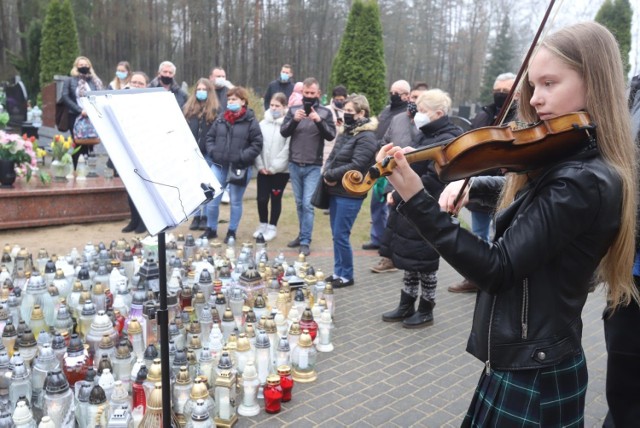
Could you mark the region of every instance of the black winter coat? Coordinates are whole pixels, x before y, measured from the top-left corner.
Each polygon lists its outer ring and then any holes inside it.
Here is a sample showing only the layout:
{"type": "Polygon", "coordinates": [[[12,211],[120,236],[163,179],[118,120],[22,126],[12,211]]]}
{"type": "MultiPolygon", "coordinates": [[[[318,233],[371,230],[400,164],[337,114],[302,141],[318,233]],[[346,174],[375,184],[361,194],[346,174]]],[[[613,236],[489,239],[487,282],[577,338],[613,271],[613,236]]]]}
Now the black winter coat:
{"type": "Polygon", "coordinates": [[[364,199],[366,194],[361,196],[350,194],[345,190],[342,184],[342,178],[347,171],[354,170],[358,170],[364,175],[375,162],[375,158],[378,148],[378,143],[374,133],[378,123],[376,119],[372,117],[371,121],[354,130],[354,135],[344,134],[339,135],[333,148],[327,160],[323,174],[323,178],[331,182],[336,182],[335,186],[327,186],[328,194],[360,199],[364,199]]]}
{"type": "MultiPolygon", "coordinates": [[[[496,215],[496,233],[493,242],[484,241],[460,226],[459,222],[440,210],[437,200],[426,192],[419,192],[407,202],[399,205],[398,209],[443,258],[462,275],[477,284],[480,290],[477,296],[472,329],[466,350],[496,370],[538,369],[555,365],[582,352],[581,342],[582,328],[581,314],[594,273],[616,236],[620,227],[622,184],[618,175],[599,154],[597,148],[590,148],[580,153],[541,170],[531,182],[519,192],[514,202],[496,215]]],[[[474,179],[470,192],[471,199],[478,189],[494,188],[493,193],[504,183],[504,177],[483,176],[474,179]]]]}
{"type": "Polygon", "coordinates": [[[263,142],[262,134],[258,123],[252,110],[248,108],[246,114],[240,118],[232,125],[225,119],[223,114],[218,116],[209,129],[206,139],[206,151],[214,163],[219,165],[223,168],[227,168],[231,164],[238,168],[246,168],[252,166],[256,158],[262,150],[263,142]]]}
{"type": "MultiPolygon", "coordinates": [[[[390,209],[388,221],[382,240],[381,255],[392,259],[395,267],[409,271],[418,272],[431,272],[437,270],[439,266],[439,254],[420,237],[416,233],[409,221],[399,214],[395,209],[390,209]]],[[[463,130],[451,123],[448,116],[444,116],[422,127],[419,134],[412,144],[416,149],[436,145],[462,134],[463,130]]],[[[433,161],[424,161],[411,164],[412,168],[419,174],[426,190],[437,199],[446,185],[439,178],[434,168],[433,161]]],[[[402,200],[396,191],[392,193],[394,200],[394,206],[398,205],[402,200]]]]}
{"type": "Polygon", "coordinates": [[[211,124],[206,122],[206,115],[201,116],[203,117],[193,116],[186,119],[188,124],[195,139],[203,155],[206,154],[206,142],[207,134],[211,124]]]}

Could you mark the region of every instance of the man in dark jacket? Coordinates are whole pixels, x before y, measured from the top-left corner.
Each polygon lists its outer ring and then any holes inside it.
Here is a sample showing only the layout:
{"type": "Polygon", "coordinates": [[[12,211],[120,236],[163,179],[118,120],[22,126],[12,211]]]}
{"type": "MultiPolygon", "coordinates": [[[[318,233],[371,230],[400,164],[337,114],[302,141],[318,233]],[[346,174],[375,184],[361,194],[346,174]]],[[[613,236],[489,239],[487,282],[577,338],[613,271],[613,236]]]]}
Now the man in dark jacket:
{"type": "Polygon", "coordinates": [[[273,95],[279,92],[284,93],[288,100],[294,88],[294,82],[292,81],[293,75],[292,67],[288,64],[284,64],[281,69],[280,77],[269,84],[266,92],[264,96],[264,107],[265,111],[269,109],[271,99],[273,95]]]}
{"type": "MultiPolygon", "coordinates": [[[[495,81],[493,87],[493,95],[494,103],[484,106],[472,121],[472,129],[489,126],[493,125],[515,81],[516,76],[512,73],[503,73],[498,76],[495,81]]],[[[466,207],[471,213],[472,232],[487,242],[490,238],[490,230],[491,218],[494,207],[490,206],[486,206],[479,203],[470,202],[466,207]]],[[[462,282],[448,287],[448,291],[462,293],[477,291],[477,286],[465,278],[462,282]]],[[[510,108],[506,117],[504,123],[514,120],[517,112],[517,107],[515,101],[510,108]]]]}
{"type": "MultiPolygon", "coordinates": [[[[376,137],[381,143],[387,130],[391,123],[392,118],[398,114],[406,114],[406,110],[410,95],[410,84],[404,80],[399,80],[392,84],[390,90],[390,104],[386,106],[378,116],[379,124],[376,133],[376,137]]],[[[366,250],[378,250],[380,247],[380,243],[387,221],[389,210],[384,195],[379,195],[375,190],[371,196],[370,208],[371,214],[370,242],[363,244],[362,248],[366,250]]]]}
{"type": "Polygon", "coordinates": [[[163,61],[160,65],[158,71],[158,75],[149,83],[149,87],[163,87],[164,89],[173,93],[179,106],[182,109],[187,100],[188,96],[179,86],[174,79],[176,71],[176,67],[171,61],[163,61]]]}
{"type": "Polygon", "coordinates": [[[324,140],[334,140],[336,133],[336,127],[330,110],[319,104],[320,90],[318,81],[313,77],[303,80],[303,104],[290,107],[281,127],[281,134],[284,138],[291,137],[290,144],[289,166],[290,178],[296,202],[297,213],[300,225],[299,235],[287,245],[291,248],[300,247],[300,252],[307,256],[311,253],[309,248],[313,229],[314,215],[314,209],[310,202],[320,179],[323,156],[324,140]]]}
{"type": "Polygon", "coordinates": [[[218,113],[222,113],[226,110],[227,100],[227,93],[229,89],[233,88],[233,84],[227,80],[225,71],[221,66],[217,66],[212,69],[209,79],[214,85],[219,104],[218,113]]]}

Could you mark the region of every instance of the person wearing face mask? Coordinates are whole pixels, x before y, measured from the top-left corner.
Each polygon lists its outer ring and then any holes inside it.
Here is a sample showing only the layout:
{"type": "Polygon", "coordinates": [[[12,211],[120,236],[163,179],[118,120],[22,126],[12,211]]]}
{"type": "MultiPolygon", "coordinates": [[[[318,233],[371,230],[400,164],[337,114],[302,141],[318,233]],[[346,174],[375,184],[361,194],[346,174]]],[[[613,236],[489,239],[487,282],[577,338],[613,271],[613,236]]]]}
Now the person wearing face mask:
{"type": "MultiPolygon", "coordinates": [[[[344,124],[343,117],[343,110],[347,97],[347,89],[341,85],[337,85],[332,91],[332,98],[328,106],[327,106],[331,112],[335,123],[336,123],[337,134],[342,133],[342,128],[344,124]]],[[[323,168],[326,163],[326,161],[334,146],[336,139],[326,140],[325,141],[323,152],[323,168]]]]}
{"type": "MultiPolygon", "coordinates": [[[[415,126],[413,119],[417,112],[416,102],[420,94],[429,89],[425,82],[416,82],[410,93],[410,100],[407,106],[406,114],[397,114],[391,118],[391,122],[384,135],[383,140],[383,144],[387,144],[392,142],[396,145],[403,147],[409,146],[418,137],[420,133],[419,129],[415,126]]],[[[389,246],[391,236],[388,228],[385,228],[379,240],[379,247],[378,252],[380,256],[380,260],[371,268],[372,272],[377,273],[394,272],[398,270],[393,263],[389,246]]],[[[385,196],[394,189],[388,183],[384,188],[385,196]]]]}
{"type": "Polygon", "coordinates": [[[279,92],[284,93],[288,100],[294,90],[293,73],[292,66],[288,64],[284,64],[281,69],[279,78],[269,83],[267,90],[264,96],[264,107],[265,111],[269,109],[271,99],[274,94],[279,92]]]}
{"type": "Polygon", "coordinates": [[[161,87],[173,93],[179,106],[182,109],[187,99],[187,95],[176,82],[174,78],[176,71],[176,67],[171,61],[163,61],[159,66],[158,71],[158,75],[150,82],[149,87],[161,87]]]}
{"type": "MultiPolygon", "coordinates": [[[[406,114],[411,88],[409,83],[405,80],[398,80],[391,85],[389,94],[390,98],[390,102],[382,111],[378,116],[379,124],[375,133],[381,147],[384,136],[391,123],[392,118],[399,114],[406,114]]],[[[382,185],[374,188],[371,196],[370,209],[371,217],[370,240],[362,245],[362,248],[366,250],[377,250],[380,248],[382,237],[387,221],[389,213],[385,196],[380,190],[385,188],[382,185]]]]}
{"type": "Polygon", "coordinates": [[[322,177],[326,186],[329,198],[330,223],[332,232],[334,259],[333,273],[324,280],[331,283],[334,288],[340,288],[354,285],[354,278],[353,255],[350,239],[351,230],[361,208],[365,195],[352,195],[345,190],[342,184],[342,178],[347,171],[358,170],[364,175],[375,161],[378,145],[375,133],[378,124],[376,117],[370,117],[370,110],[368,101],[365,96],[356,94],[348,97],[344,105],[344,130],[336,139],[336,143],[325,165],[322,177]]]}
{"type": "MultiPolygon", "coordinates": [[[[229,184],[230,204],[230,216],[229,227],[224,241],[226,244],[231,237],[236,238],[236,234],[242,215],[243,208],[242,199],[250,179],[251,167],[262,150],[263,142],[262,133],[253,111],[248,105],[248,92],[245,88],[238,86],[228,90],[226,111],[218,116],[210,127],[206,137],[206,152],[212,162],[211,168],[223,189],[229,184]],[[230,166],[234,169],[246,170],[243,184],[238,184],[229,183],[228,179],[230,166]]],[[[201,236],[211,240],[218,237],[217,233],[219,214],[219,206],[223,195],[218,195],[207,206],[207,227],[201,236]]]]}
{"type": "MultiPolygon", "coordinates": [[[[493,125],[515,81],[516,75],[509,72],[500,74],[495,80],[493,88],[493,103],[483,107],[480,112],[476,115],[472,121],[472,129],[489,126],[493,125]]],[[[471,224],[473,233],[485,240],[488,241],[490,237],[491,216],[494,209],[493,206],[486,206],[479,202],[474,201],[465,206],[471,213],[471,224]]],[[[448,287],[448,292],[461,293],[477,292],[477,286],[465,278],[459,283],[448,287]]],[[[504,122],[505,123],[515,120],[517,112],[517,104],[515,101],[510,107],[504,122]]],[[[500,175],[499,171],[482,175],[500,175]]],[[[513,100],[518,100],[516,95],[513,100]]]]}
{"type": "MultiPolygon", "coordinates": [[[[206,151],[206,138],[209,128],[216,118],[219,106],[213,85],[209,79],[205,78],[200,78],[196,84],[195,90],[189,97],[183,108],[184,115],[201,152],[210,167],[212,162],[206,151]]],[[[193,218],[189,230],[205,230],[207,225],[206,206],[201,206],[199,210],[193,218]]]]}
{"type": "Polygon", "coordinates": [[[287,99],[284,93],[275,93],[271,100],[269,110],[265,111],[264,119],[259,123],[263,138],[263,147],[261,153],[255,160],[255,166],[258,171],[257,184],[257,206],[260,223],[253,235],[254,239],[262,234],[266,242],[275,238],[277,233],[277,225],[282,209],[282,197],[289,178],[288,168],[289,152],[289,138],[283,137],[280,133],[280,129],[287,111],[287,99]],[[269,202],[271,202],[271,213],[269,217],[269,202]]]}
{"type": "MultiPolygon", "coordinates": [[[[423,239],[417,234],[408,220],[399,214],[395,209],[402,199],[396,190],[387,193],[387,202],[391,209],[385,234],[388,244],[388,252],[395,267],[404,270],[403,286],[398,307],[381,315],[384,322],[402,322],[403,328],[421,328],[433,324],[433,311],[435,301],[439,255],[431,246],[425,244],[423,239]],[[417,311],[414,305],[418,299],[417,311]]],[[[449,120],[449,114],[452,102],[448,94],[438,88],[422,92],[416,100],[417,111],[413,120],[413,127],[419,131],[415,139],[409,145],[417,149],[437,145],[461,135],[463,131],[449,120]]],[[[412,169],[419,175],[425,189],[437,198],[445,186],[436,173],[433,161],[424,161],[411,164],[412,169]]]]}
{"type": "Polygon", "coordinates": [[[209,79],[214,85],[219,105],[218,113],[223,113],[226,107],[227,103],[227,91],[235,86],[229,81],[227,79],[225,70],[221,66],[217,66],[212,69],[209,79]]]}
{"type": "Polygon", "coordinates": [[[314,208],[311,204],[311,199],[321,178],[322,158],[323,149],[325,140],[334,140],[336,133],[336,129],[331,112],[327,108],[320,105],[319,100],[321,93],[318,81],[312,77],[303,80],[303,99],[301,105],[293,106],[288,110],[280,130],[282,137],[291,137],[289,154],[289,170],[299,223],[299,231],[298,236],[286,245],[290,248],[299,247],[299,251],[307,257],[310,253],[310,245],[313,231],[314,215],[314,208]]]}
{"type": "MultiPolygon", "coordinates": [[[[66,104],[69,110],[69,123],[74,124],[79,116],[87,117],[87,114],[77,102],[78,98],[88,95],[90,91],[100,90],[104,89],[102,81],[96,74],[89,59],[84,56],[79,56],[75,60],[72,68],[70,72],[70,77],[64,81],[61,97],[62,102],[66,104]]],[[[75,170],[80,155],[87,155],[93,151],[93,145],[82,145],[80,150],[72,155],[73,164],[75,170]]],[[[71,126],[70,131],[73,139],[73,126],[71,126]]]]}
{"type": "Polygon", "coordinates": [[[109,83],[108,88],[110,90],[119,90],[128,87],[129,83],[131,79],[131,67],[128,61],[120,61],[117,65],[114,79],[109,83]]]}

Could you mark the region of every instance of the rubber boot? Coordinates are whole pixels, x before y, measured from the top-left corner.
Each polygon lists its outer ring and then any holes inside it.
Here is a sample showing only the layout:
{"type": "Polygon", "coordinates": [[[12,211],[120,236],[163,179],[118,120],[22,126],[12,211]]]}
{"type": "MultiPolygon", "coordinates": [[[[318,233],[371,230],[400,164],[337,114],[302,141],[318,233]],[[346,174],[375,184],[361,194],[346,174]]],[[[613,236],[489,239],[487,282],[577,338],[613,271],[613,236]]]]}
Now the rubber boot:
{"type": "Polygon", "coordinates": [[[414,329],[415,328],[421,328],[432,325],[434,321],[433,314],[433,307],[435,306],[435,302],[427,300],[421,298],[419,302],[418,309],[412,316],[402,321],[404,328],[414,329]]]}
{"type": "Polygon", "coordinates": [[[397,308],[391,311],[387,312],[382,315],[382,320],[386,322],[398,322],[410,317],[415,314],[415,302],[417,298],[410,295],[403,290],[401,292],[401,297],[399,305],[397,308]]]}
{"type": "Polygon", "coordinates": [[[191,225],[189,226],[189,230],[199,230],[200,217],[201,216],[197,215],[193,217],[191,225]]]}

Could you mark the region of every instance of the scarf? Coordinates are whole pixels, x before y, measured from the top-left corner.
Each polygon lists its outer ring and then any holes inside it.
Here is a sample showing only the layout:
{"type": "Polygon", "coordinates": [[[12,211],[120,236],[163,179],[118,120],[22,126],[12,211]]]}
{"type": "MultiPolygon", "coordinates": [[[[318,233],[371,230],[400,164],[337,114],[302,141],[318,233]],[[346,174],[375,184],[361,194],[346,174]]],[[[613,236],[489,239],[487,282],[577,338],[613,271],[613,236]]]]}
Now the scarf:
{"type": "Polygon", "coordinates": [[[92,80],[95,86],[95,90],[102,90],[103,88],[101,80],[95,76],[79,74],[78,77],[78,86],[76,92],[77,97],[82,97],[86,96],[88,92],[92,90],[88,82],[92,80]]]}
{"type": "Polygon", "coordinates": [[[235,121],[239,119],[246,114],[247,110],[246,106],[242,106],[242,108],[237,112],[233,112],[227,109],[224,113],[224,119],[232,125],[236,122],[235,121]]]}
{"type": "Polygon", "coordinates": [[[353,124],[344,126],[344,133],[348,135],[354,135],[354,131],[358,128],[370,122],[372,120],[371,119],[367,117],[363,117],[363,118],[356,120],[353,124]]]}

